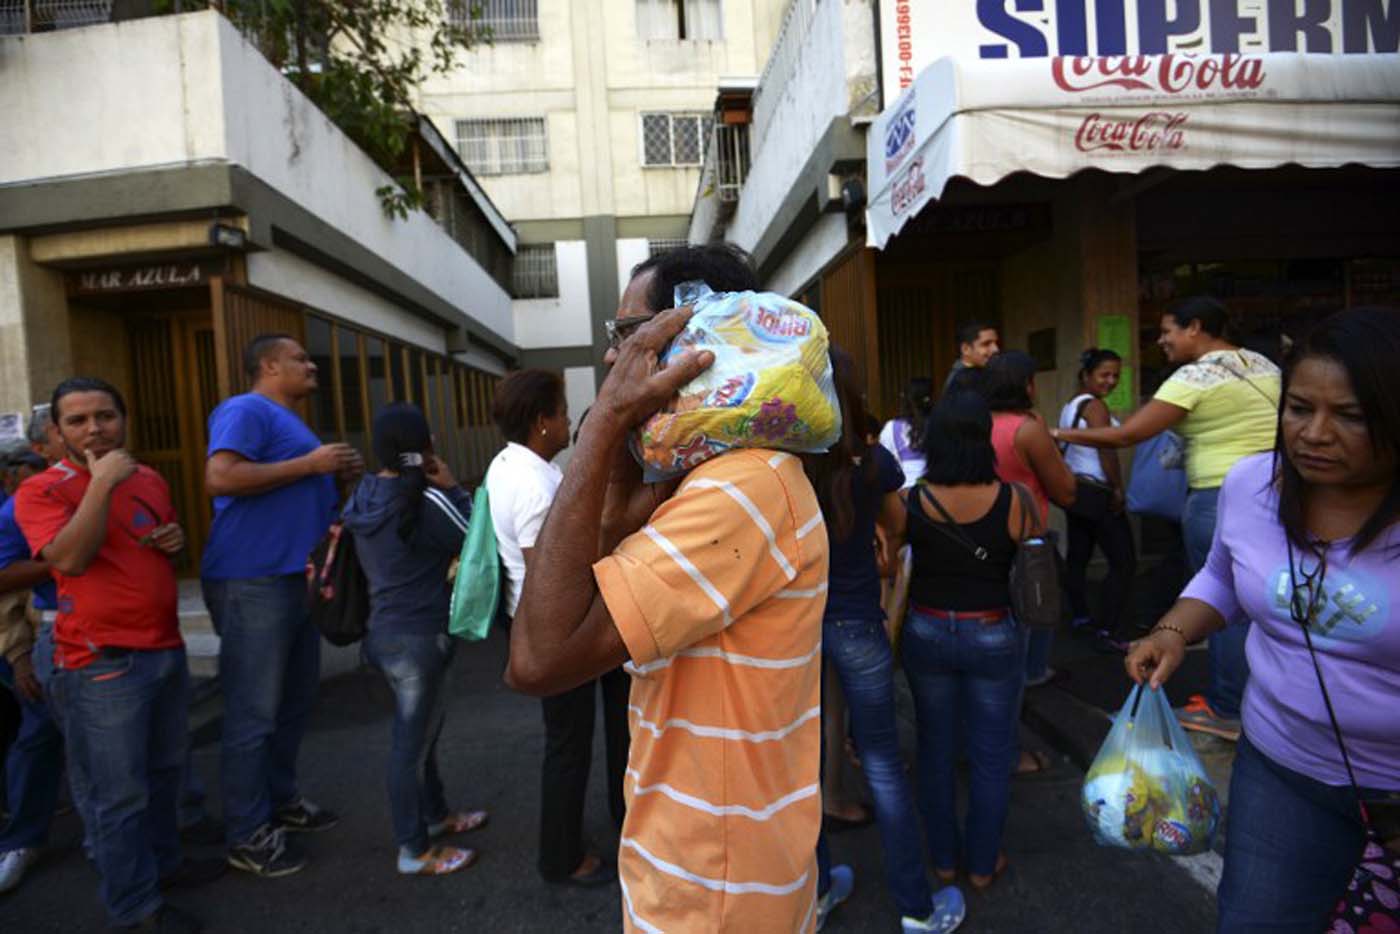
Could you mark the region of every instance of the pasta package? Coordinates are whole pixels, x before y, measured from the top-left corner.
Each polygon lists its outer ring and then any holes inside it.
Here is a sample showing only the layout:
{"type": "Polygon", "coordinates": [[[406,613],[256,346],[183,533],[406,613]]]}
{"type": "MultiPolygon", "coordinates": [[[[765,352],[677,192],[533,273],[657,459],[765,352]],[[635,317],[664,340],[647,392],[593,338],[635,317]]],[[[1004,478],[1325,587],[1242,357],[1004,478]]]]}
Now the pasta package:
{"type": "Polygon", "coordinates": [[[700,283],[686,283],[676,288],[676,305],[691,304],[695,313],[661,356],[663,367],[686,351],[711,351],[715,356],[714,365],[682,388],[666,409],[647,420],[633,439],[633,450],[649,483],[683,474],[720,453],[737,448],[765,448],[800,453],[826,452],[839,438],[842,426],[829,355],[829,339],[821,319],[808,307],[774,293],[752,292],[716,293],[700,283]]]}
{"type": "Polygon", "coordinates": [[[1217,793],[1161,691],[1145,691],[1140,686],[1131,693],[1089,771],[1082,792],[1081,804],[1090,828],[1099,843],[1109,846],[1151,850],[1172,855],[1193,855],[1210,849],[1219,826],[1221,805],[1217,793]]]}

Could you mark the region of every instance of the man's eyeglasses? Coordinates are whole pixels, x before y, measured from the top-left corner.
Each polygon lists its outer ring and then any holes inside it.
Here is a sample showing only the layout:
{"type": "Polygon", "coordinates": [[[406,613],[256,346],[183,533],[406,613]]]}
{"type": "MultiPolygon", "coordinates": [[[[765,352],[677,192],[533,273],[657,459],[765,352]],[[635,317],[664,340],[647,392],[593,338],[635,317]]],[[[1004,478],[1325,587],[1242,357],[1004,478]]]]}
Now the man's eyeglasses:
{"type": "Polygon", "coordinates": [[[653,312],[639,315],[633,315],[607,320],[604,324],[608,347],[615,350],[643,325],[655,318],[658,313],[653,312]]]}

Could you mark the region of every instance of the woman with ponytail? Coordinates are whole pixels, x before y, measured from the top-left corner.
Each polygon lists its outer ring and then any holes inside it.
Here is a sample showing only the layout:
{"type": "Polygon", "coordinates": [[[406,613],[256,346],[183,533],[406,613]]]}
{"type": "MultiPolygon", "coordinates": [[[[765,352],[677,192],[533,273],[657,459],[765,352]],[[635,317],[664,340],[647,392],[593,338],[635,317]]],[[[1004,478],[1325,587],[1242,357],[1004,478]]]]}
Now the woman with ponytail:
{"type": "Polygon", "coordinates": [[[432,843],[439,838],[475,829],[486,823],[486,811],[449,811],[437,762],[437,746],[445,718],[443,692],[455,644],[447,632],[450,596],[446,570],[462,548],[472,498],[458,485],[448,465],[434,454],[429,424],[419,407],[401,402],[381,409],[373,424],[374,452],[381,470],[363,478],[346,505],[343,516],[370,587],[370,623],[363,650],[370,665],[383,673],[394,695],[395,706],[388,786],[400,874],[439,876],[467,868],[476,860],[476,851],[432,843]]]}
{"type": "MultiPolygon", "coordinates": [[[[1066,587],[1073,612],[1074,633],[1092,634],[1109,646],[1124,617],[1136,568],[1133,536],[1125,510],[1125,491],[1122,470],[1116,450],[1063,443],[1062,449],[1066,463],[1077,478],[1110,488],[1106,510],[1100,506],[1097,514],[1084,510],[1067,511],[1068,539],[1066,587]],[[1108,561],[1108,572],[1102,588],[1099,613],[1091,615],[1086,592],[1086,568],[1096,545],[1108,561]]],[[[1121,377],[1122,359],[1110,349],[1090,348],[1081,353],[1079,375],[1080,392],[1063,407],[1058,424],[1061,429],[1096,428],[1120,424],[1111,414],[1104,400],[1116,388],[1121,377]]]]}

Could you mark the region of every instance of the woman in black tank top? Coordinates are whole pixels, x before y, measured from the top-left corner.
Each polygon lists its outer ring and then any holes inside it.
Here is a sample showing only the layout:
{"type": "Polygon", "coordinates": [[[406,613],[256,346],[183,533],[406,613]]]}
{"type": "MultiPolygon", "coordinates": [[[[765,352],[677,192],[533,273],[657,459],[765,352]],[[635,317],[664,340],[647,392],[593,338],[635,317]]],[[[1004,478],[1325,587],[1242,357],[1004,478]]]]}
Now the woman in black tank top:
{"type": "Polygon", "coordinates": [[[939,877],[949,881],[964,867],[974,888],[986,888],[1006,866],[1000,842],[1008,806],[1010,778],[1017,756],[1016,727],[1025,656],[1024,632],[1010,616],[1008,578],[1021,526],[1021,506],[1010,487],[997,480],[989,410],[976,393],[955,391],[936,406],[924,436],[927,472],[919,484],[907,491],[904,535],[913,553],[908,616],[901,637],[903,662],[916,703],[919,743],[918,790],[929,850],[939,877]],[[956,810],[956,766],[960,736],[972,766],[969,805],[960,832],[956,810]]]}

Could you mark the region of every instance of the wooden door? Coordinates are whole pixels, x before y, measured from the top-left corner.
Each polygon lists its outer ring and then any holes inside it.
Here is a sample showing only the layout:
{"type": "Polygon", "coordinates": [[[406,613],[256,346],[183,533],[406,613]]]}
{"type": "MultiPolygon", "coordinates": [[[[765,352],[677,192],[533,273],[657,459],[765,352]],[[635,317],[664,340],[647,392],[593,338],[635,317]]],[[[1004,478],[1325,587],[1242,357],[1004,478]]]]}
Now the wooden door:
{"type": "Polygon", "coordinates": [[[831,342],[848,353],[855,361],[869,412],[878,413],[885,409],[880,374],[879,334],[880,326],[877,312],[874,250],[862,247],[853,252],[823,277],[821,284],[820,314],[827,328],[831,342]]]}
{"type": "Polygon", "coordinates": [[[244,287],[227,284],[217,277],[211,280],[212,320],[219,397],[225,398],[245,392],[250,388],[243,365],[242,354],[248,343],[259,334],[278,333],[288,334],[305,345],[305,314],[301,307],[244,287]]]}
{"type": "Polygon", "coordinates": [[[127,328],[131,349],[132,394],[129,445],[137,458],[159,472],[169,484],[176,511],[186,532],[188,545],[178,564],[181,576],[196,576],[211,522],[211,504],[204,492],[203,476],[207,438],[207,418],[218,401],[212,320],[208,311],[135,314],[127,317],[127,328]]]}

